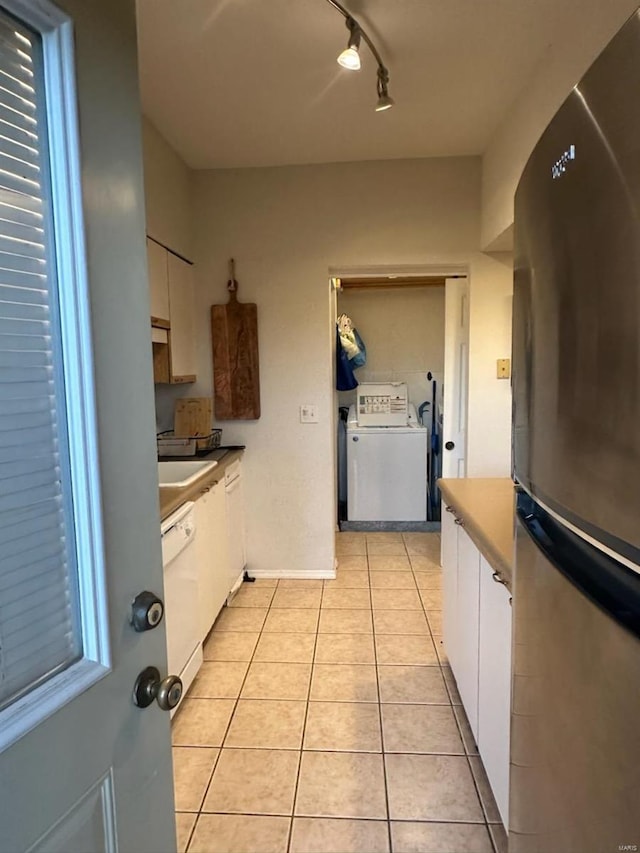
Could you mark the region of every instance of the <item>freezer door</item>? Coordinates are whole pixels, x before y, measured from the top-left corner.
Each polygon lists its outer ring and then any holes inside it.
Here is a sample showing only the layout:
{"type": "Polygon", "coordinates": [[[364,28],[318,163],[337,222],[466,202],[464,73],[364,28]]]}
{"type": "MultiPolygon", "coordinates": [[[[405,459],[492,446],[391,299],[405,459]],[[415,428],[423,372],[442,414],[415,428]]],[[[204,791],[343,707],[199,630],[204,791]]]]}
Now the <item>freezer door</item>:
{"type": "Polygon", "coordinates": [[[524,170],[515,201],[514,372],[514,472],[517,479],[552,509],[633,562],[640,563],[640,210],[640,18],[637,12],[576,86],[544,134],[524,170]]]}
{"type": "Polygon", "coordinates": [[[513,606],[514,627],[509,840],[509,853],[549,853],[553,851],[579,851],[585,853],[640,849],[640,823],[638,805],[640,794],[640,730],[638,724],[640,692],[640,576],[589,546],[533,505],[523,505],[528,496],[520,500],[516,537],[516,561],[513,606]]]}
{"type": "Polygon", "coordinates": [[[426,521],[427,443],[427,431],[420,429],[370,429],[365,428],[355,431],[347,431],[348,507],[348,520],[353,521],[426,521]]]}

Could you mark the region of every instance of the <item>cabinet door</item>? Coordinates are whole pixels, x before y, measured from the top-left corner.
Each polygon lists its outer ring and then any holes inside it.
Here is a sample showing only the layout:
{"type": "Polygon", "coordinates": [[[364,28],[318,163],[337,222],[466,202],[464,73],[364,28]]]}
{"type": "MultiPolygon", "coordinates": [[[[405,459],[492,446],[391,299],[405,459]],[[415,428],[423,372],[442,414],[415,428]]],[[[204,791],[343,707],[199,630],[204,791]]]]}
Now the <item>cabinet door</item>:
{"type": "Polygon", "coordinates": [[[511,639],[512,613],[509,592],[506,587],[493,579],[493,568],[481,557],[480,579],[480,617],[478,723],[477,743],[504,825],[508,828],[510,724],[511,698],[511,639]]]}
{"type": "Polygon", "coordinates": [[[198,618],[200,640],[205,639],[225,602],[228,590],[228,572],[224,483],[218,483],[205,490],[196,503],[196,551],[198,563],[198,585],[199,607],[198,618]]]}
{"type": "Polygon", "coordinates": [[[229,577],[228,592],[234,591],[241,584],[246,563],[245,530],[243,487],[243,479],[241,475],[226,485],[227,531],[229,547],[229,577]]]}
{"type": "Polygon", "coordinates": [[[193,269],[191,265],[171,253],[167,253],[168,261],[169,299],[171,330],[171,382],[195,382],[196,373],[195,322],[193,269]]]}
{"type": "Polygon", "coordinates": [[[166,328],[169,324],[170,319],[167,250],[149,238],[146,241],[147,252],[149,297],[151,321],[152,325],[160,325],[166,328]]]}
{"type": "Polygon", "coordinates": [[[228,580],[229,576],[229,557],[227,535],[227,521],[225,484],[223,479],[213,486],[209,495],[211,503],[211,527],[213,544],[214,584],[214,620],[226,602],[229,590],[228,580]]]}
{"type": "Polygon", "coordinates": [[[452,667],[460,694],[474,737],[478,738],[478,661],[480,586],[480,553],[464,530],[459,528],[458,539],[457,604],[455,613],[456,627],[455,649],[456,653],[456,665],[452,667]]]}
{"type": "Polygon", "coordinates": [[[441,516],[441,563],[443,571],[443,634],[444,648],[453,670],[456,671],[458,660],[456,643],[457,627],[456,613],[457,603],[457,575],[458,553],[458,527],[454,522],[455,516],[443,502],[441,516]]]}

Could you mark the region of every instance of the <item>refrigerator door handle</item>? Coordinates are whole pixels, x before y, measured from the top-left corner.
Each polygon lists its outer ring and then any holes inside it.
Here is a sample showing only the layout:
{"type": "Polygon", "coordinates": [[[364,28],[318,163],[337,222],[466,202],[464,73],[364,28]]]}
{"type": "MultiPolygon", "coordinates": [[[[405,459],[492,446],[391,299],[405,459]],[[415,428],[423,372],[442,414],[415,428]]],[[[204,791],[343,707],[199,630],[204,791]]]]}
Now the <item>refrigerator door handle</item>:
{"type": "Polygon", "coordinates": [[[578,589],[594,603],[631,632],[640,638],[640,575],[579,537],[553,518],[528,495],[518,495],[517,515],[524,530],[553,567],[560,572],[578,589]]]}

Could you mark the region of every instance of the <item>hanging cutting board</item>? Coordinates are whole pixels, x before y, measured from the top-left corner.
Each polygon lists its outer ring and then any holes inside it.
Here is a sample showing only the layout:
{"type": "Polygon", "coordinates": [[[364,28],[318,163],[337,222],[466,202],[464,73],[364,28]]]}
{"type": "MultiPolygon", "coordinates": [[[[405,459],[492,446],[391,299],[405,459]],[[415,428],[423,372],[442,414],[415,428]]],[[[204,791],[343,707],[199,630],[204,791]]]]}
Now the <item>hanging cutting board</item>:
{"type": "Polygon", "coordinates": [[[212,400],[209,396],[204,398],[181,398],[175,402],[174,415],[174,436],[181,437],[205,436],[211,434],[213,414],[212,400]]]}
{"type": "Polygon", "coordinates": [[[228,283],[229,301],[226,305],[212,305],[211,312],[215,418],[219,420],[241,420],[258,419],[260,415],[260,399],[258,343],[257,308],[256,303],[240,303],[237,298],[238,285],[235,276],[234,261],[230,260],[230,279],[228,283]]]}

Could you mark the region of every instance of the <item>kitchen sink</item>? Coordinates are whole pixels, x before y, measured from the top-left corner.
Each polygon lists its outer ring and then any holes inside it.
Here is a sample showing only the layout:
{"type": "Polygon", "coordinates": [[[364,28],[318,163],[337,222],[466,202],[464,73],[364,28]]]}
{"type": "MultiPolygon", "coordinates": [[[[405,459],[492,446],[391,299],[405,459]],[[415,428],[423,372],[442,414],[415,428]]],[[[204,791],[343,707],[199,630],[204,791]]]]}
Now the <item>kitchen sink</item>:
{"type": "Polygon", "coordinates": [[[213,469],[218,463],[212,460],[182,460],[174,461],[158,462],[159,488],[178,488],[188,486],[203,474],[213,469]]]}

